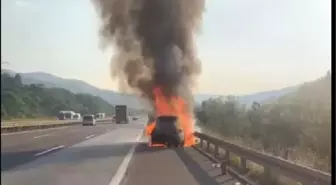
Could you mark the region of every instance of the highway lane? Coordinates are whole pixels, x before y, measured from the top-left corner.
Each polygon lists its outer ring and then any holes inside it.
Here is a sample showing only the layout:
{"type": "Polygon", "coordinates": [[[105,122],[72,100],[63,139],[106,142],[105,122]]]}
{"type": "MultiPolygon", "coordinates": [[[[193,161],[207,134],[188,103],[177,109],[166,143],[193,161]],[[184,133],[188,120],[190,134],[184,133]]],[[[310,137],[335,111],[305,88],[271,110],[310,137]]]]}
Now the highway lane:
{"type": "Polygon", "coordinates": [[[62,127],[51,129],[39,130],[23,132],[5,134],[1,134],[1,171],[5,170],[9,170],[14,167],[21,164],[28,162],[44,155],[46,155],[56,151],[60,149],[65,148],[81,141],[92,138],[112,130],[115,129],[116,125],[109,122],[98,123],[96,126],[86,126],[84,127],[80,125],[76,126],[62,127]]]}
{"type": "Polygon", "coordinates": [[[45,156],[40,157],[35,160],[17,167],[10,170],[2,171],[1,176],[1,183],[7,185],[46,185],[67,185],[71,184],[78,185],[107,185],[117,181],[114,180],[121,177],[122,172],[119,167],[128,165],[123,162],[131,148],[135,146],[137,138],[140,138],[143,130],[143,124],[130,124],[126,125],[115,125],[114,129],[99,136],[88,139],[69,147],[63,149],[45,156]]]}

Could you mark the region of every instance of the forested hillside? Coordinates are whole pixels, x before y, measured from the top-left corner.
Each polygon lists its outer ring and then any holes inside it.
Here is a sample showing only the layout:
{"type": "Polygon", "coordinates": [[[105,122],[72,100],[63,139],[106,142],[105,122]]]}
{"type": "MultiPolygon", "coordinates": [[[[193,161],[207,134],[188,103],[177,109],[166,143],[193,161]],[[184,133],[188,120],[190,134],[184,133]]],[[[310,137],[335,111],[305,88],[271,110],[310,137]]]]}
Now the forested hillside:
{"type": "Polygon", "coordinates": [[[53,117],[57,116],[60,110],[71,110],[83,114],[89,113],[104,112],[108,115],[113,115],[114,107],[103,99],[99,97],[86,94],[74,94],[67,90],[60,88],[46,88],[41,85],[34,84],[28,85],[23,85],[20,75],[11,76],[6,73],[1,73],[1,119],[24,118],[53,117]]]}
{"type": "Polygon", "coordinates": [[[331,171],[331,75],[329,72],[325,76],[312,82],[304,83],[295,91],[277,99],[271,103],[261,105],[255,101],[250,108],[238,103],[236,97],[232,96],[225,99],[218,98],[205,101],[199,106],[195,110],[199,125],[206,132],[210,132],[231,141],[266,152],[279,156],[322,170],[329,172],[331,171]]]}
{"type": "MultiPolygon", "coordinates": [[[[35,84],[43,84],[47,88],[62,88],[68,90],[73,93],[83,93],[101,97],[101,98],[114,105],[118,104],[122,104],[126,105],[130,108],[132,108],[140,110],[146,108],[143,103],[138,97],[131,94],[125,94],[105,89],[100,89],[85,82],[80,80],[68,79],[59,77],[49,73],[41,72],[19,73],[12,70],[6,69],[0,70],[4,73],[8,73],[12,76],[19,74],[22,79],[22,83],[26,85],[35,84]]],[[[249,104],[249,105],[254,101],[258,101],[262,102],[275,99],[281,96],[297,89],[297,86],[286,87],[286,88],[270,90],[271,91],[258,92],[251,94],[241,95],[237,97],[240,103],[249,104]]],[[[194,94],[194,98],[196,102],[201,102],[210,98],[221,96],[218,94],[201,94],[197,93],[199,94],[194,94]]]]}

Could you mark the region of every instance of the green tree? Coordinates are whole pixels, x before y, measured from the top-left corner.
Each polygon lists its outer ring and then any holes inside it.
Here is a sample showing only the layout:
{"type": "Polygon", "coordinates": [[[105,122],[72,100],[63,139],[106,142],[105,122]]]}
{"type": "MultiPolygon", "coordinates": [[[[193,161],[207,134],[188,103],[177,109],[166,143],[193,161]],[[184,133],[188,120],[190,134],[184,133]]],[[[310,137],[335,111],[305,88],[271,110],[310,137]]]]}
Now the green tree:
{"type": "Polygon", "coordinates": [[[1,96],[2,100],[1,109],[1,118],[6,119],[27,117],[31,118],[42,117],[54,117],[58,115],[59,111],[64,110],[72,110],[84,114],[89,113],[94,114],[97,112],[104,112],[110,115],[114,112],[114,107],[110,104],[99,97],[86,94],[74,94],[67,90],[59,88],[46,88],[42,85],[38,84],[24,85],[19,74],[13,77],[5,73],[2,73],[1,80],[1,96]]]}
{"type": "Polygon", "coordinates": [[[330,172],[331,168],[331,75],[330,70],[326,75],[314,81],[302,84],[296,91],[285,95],[274,101],[262,104],[255,102],[248,108],[239,104],[237,100],[234,96],[230,96],[225,99],[221,98],[211,99],[202,102],[202,105],[198,105],[195,109],[195,115],[201,127],[208,131],[214,132],[228,138],[231,137],[239,137],[246,143],[260,143],[256,146],[262,146],[264,150],[271,152],[275,155],[286,156],[298,150],[303,150],[308,156],[299,156],[299,158],[310,158],[306,160],[311,161],[313,167],[330,172]],[[309,157],[310,152],[314,154],[313,158],[309,157]]]}

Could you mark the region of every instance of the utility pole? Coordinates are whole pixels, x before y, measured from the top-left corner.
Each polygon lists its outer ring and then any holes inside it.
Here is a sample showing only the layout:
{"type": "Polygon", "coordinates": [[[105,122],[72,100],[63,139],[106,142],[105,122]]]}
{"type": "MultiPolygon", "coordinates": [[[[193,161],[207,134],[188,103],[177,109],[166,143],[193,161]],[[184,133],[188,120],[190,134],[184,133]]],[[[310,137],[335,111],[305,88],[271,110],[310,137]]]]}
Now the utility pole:
{"type": "MultiPolygon", "coordinates": [[[[6,62],[1,60],[1,64],[8,64],[9,66],[9,62],[6,62]]],[[[2,67],[1,68],[2,70],[2,67]]]]}

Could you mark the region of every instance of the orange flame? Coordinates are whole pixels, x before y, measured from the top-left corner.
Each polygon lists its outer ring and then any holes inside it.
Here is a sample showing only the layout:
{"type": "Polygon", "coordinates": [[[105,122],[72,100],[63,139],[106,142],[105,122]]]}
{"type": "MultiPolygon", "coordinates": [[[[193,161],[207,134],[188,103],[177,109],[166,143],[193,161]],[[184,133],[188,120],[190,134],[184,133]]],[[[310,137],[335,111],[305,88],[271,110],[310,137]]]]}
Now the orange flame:
{"type": "Polygon", "coordinates": [[[145,129],[146,132],[146,135],[149,136],[150,136],[155,127],[155,122],[151,122],[153,123],[149,123],[146,127],[146,131],[145,129]]]}
{"type": "MultiPolygon", "coordinates": [[[[155,105],[156,117],[163,115],[170,115],[177,116],[180,122],[181,129],[183,130],[185,143],[184,144],[185,147],[191,146],[195,144],[195,139],[193,133],[192,117],[190,113],[186,111],[185,106],[185,101],[180,97],[173,97],[169,98],[164,96],[160,88],[156,87],[153,91],[155,98],[155,105]]],[[[150,136],[155,127],[155,123],[153,122],[149,124],[148,124],[146,128],[146,133],[149,137],[150,136]]]]}

